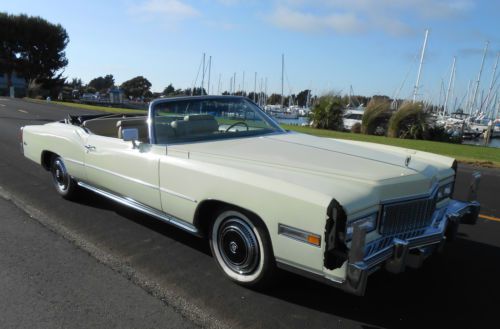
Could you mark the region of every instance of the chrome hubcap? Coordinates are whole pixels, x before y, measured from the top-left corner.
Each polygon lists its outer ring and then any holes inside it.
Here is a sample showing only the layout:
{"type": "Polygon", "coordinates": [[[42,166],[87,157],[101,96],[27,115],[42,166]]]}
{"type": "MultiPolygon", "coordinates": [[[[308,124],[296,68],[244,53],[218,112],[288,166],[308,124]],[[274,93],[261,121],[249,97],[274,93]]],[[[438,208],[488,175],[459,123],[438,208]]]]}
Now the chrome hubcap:
{"type": "Polygon", "coordinates": [[[54,161],[52,169],[53,176],[54,182],[56,186],[59,190],[64,191],[68,188],[69,180],[66,169],[62,161],[58,159],[58,160],[54,161]]]}
{"type": "Polygon", "coordinates": [[[258,242],[256,237],[250,226],[240,218],[234,217],[226,220],[220,225],[218,236],[218,248],[225,264],[233,271],[242,274],[251,274],[257,267],[260,255],[259,254],[258,242]]]}

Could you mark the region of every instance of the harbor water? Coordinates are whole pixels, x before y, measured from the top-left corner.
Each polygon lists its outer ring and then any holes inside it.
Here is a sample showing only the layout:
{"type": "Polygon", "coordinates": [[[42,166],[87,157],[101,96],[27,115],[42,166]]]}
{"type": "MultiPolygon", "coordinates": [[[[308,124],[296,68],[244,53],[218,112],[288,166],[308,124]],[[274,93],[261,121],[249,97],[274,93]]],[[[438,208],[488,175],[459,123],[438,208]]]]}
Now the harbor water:
{"type": "MultiPolygon", "coordinates": [[[[306,125],[310,122],[308,117],[300,117],[297,119],[279,119],[275,118],[276,121],[281,124],[290,125],[301,126],[306,125]]],[[[471,145],[485,146],[484,141],[485,140],[481,138],[478,138],[470,140],[465,140],[461,143],[471,145]]],[[[500,148],[500,138],[492,138],[487,146],[489,147],[500,148]]]]}
{"type": "MultiPolygon", "coordinates": [[[[467,140],[463,141],[462,144],[475,145],[481,146],[485,146],[485,142],[484,139],[480,138],[476,138],[478,139],[467,140]]],[[[500,148],[500,138],[492,138],[487,146],[489,147],[500,148]]]]}
{"type": "Polygon", "coordinates": [[[282,119],[274,118],[279,124],[294,125],[298,126],[307,125],[309,122],[309,118],[307,117],[299,117],[296,119],[282,119]]]}

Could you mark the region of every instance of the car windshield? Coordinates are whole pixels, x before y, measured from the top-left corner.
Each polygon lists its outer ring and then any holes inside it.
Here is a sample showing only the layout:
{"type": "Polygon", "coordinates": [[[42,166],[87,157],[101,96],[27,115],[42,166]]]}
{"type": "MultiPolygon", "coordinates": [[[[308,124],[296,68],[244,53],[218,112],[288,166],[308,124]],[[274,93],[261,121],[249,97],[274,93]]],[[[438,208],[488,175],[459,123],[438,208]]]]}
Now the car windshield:
{"type": "Polygon", "coordinates": [[[349,113],[351,114],[347,114],[343,117],[346,119],[350,119],[361,120],[362,118],[362,114],[349,113]]]}
{"type": "Polygon", "coordinates": [[[153,119],[154,133],[156,144],[162,144],[209,140],[235,137],[254,136],[285,131],[264,113],[253,103],[243,98],[231,97],[209,97],[201,98],[159,101],[153,104],[153,119]]]}

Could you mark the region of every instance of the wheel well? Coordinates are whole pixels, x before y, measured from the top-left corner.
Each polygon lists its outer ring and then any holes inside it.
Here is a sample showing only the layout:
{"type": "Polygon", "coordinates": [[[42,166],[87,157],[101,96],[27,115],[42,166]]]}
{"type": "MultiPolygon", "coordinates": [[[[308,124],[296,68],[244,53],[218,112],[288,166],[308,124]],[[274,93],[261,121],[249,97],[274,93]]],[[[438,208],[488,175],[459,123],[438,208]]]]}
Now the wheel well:
{"type": "Polygon", "coordinates": [[[210,230],[212,224],[216,218],[217,214],[224,209],[231,208],[239,211],[249,216],[258,222],[253,224],[262,226],[266,231],[271,244],[269,232],[263,220],[256,213],[235,205],[221,201],[217,200],[203,200],[199,205],[196,210],[194,218],[194,225],[198,228],[202,236],[208,237],[210,230]]]}
{"type": "Polygon", "coordinates": [[[44,169],[49,170],[50,170],[50,167],[52,159],[55,156],[57,156],[57,154],[53,152],[49,151],[43,151],[41,155],[41,164],[44,169]]]}

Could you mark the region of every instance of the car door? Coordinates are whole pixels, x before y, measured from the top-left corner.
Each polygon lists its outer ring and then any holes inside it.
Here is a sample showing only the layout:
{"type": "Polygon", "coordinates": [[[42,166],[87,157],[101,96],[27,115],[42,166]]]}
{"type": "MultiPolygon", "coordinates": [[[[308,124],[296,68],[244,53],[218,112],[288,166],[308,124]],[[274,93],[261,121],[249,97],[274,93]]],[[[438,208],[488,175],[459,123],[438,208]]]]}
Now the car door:
{"type": "Polygon", "coordinates": [[[96,135],[90,135],[85,146],[86,150],[85,159],[85,165],[88,182],[97,187],[103,188],[115,194],[129,198],[148,206],[161,210],[161,203],[159,187],[159,177],[158,173],[160,157],[166,153],[167,148],[143,143],[135,147],[132,142],[126,142],[120,139],[96,135]]]}

